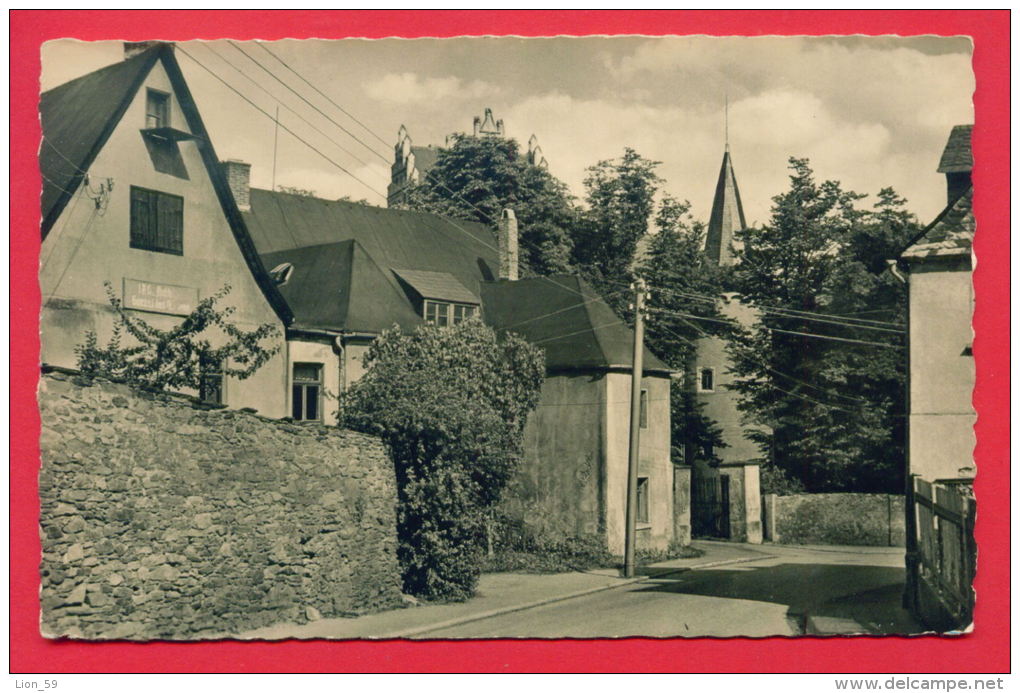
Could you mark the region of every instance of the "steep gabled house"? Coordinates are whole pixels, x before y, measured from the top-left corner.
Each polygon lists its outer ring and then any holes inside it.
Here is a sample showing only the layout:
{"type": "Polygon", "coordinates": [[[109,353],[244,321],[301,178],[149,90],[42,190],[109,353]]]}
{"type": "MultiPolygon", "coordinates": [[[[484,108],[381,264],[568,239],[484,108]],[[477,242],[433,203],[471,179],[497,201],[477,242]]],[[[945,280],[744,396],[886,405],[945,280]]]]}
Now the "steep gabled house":
{"type": "Polygon", "coordinates": [[[902,252],[897,263],[908,286],[908,326],[909,364],[906,528],[907,535],[905,604],[917,619],[934,630],[962,629],[971,623],[975,597],[972,584],[976,566],[976,548],[973,535],[976,507],[971,484],[976,473],[973,458],[976,414],[971,403],[975,379],[972,320],[974,305],[972,274],[974,267],[973,244],[976,227],[973,209],[971,125],[954,126],[937,169],[947,178],[947,207],[902,252]]]}
{"type": "Polygon", "coordinates": [[[972,280],[975,221],[972,207],[973,189],[969,181],[972,164],[970,147],[971,126],[954,126],[937,171],[947,176],[947,207],[901,254],[901,262],[909,272],[909,332],[910,360],[909,471],[927,480],[969,478],[974,475],[973,456],[975,415],[971,402],[975,376],[972,349],[973,332],[971,326],[974,298],[972,280]]]}
{"type": "MultiPolygon", "coordinates": [[[[547,373],[538,410],[530,416],[526,431],[526,456],[506,508],[535,529],[557,536],[601,535],[609,550],[622,555],[628,448],[629,376],[632,333],[578,277],[566,276],[516,279],[516,221],[505,215],[498,238],[485,226],[426,213],[380,208],[242,187],[234,194],[251,202],[243,215],[262,257],[296,317],[287,334],[291,374],[290,407],[294,418],[332,421],[336,411],[335,397],[364,374],[362,358],[376,336],[395,324],[409,330],[426,322],[449,326],[478,315],[493,328],[517,333],[545,350],[547,373]]],[[[669,369],[646,352],[639,494],[639,546],[665,549],[674,538],[673,471],[669,453],[669,369]]]]}
{"type": "MultiPolygon", "coordinates": [[[[66,368],[76,366],[75,346],[83,342],[86,331],[95,331],[102,344],[110,337],[115,318],[103,284],[108,282],[125,307],[160,329],[172,328],[202,300],[229,284],[232,292],[220,303],[237,309],[230,320],[245,330],[267,323],[278,326],[281,339],[291,311],[266,272],[245,227],[196,106],[169,43],[125,44],[125,60],[71,81],[41,94],[40,108],[43,136],[39,155],[42,176],[41,321],[41,362],[66,368]]],[[[286,359],[282,350],[249,379],[243,381],[225,378],[212,365],[204,398],[231,406],[255,408],[267,416],[285,416],[286,359]]]]}

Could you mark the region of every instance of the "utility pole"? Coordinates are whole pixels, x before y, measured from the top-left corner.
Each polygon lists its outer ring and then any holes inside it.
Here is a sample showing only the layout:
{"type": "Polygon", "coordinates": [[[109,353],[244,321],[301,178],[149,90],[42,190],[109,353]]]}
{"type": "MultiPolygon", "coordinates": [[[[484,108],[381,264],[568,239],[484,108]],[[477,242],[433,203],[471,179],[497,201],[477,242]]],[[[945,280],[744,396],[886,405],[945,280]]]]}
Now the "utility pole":
{"type": "Polygon", "coordinates": [[[625,552],[624,575],[629,578],[635,576],[635,556],[637,505],[637,488],[639,461],[641,402],[641,382],[643,370],[644,328],[644,306],[646,287],[644,280],[639,278],[632,287],[635,291],[634,309],[635,315],[633,354],[629,448],[625,537],[625,552]]]}

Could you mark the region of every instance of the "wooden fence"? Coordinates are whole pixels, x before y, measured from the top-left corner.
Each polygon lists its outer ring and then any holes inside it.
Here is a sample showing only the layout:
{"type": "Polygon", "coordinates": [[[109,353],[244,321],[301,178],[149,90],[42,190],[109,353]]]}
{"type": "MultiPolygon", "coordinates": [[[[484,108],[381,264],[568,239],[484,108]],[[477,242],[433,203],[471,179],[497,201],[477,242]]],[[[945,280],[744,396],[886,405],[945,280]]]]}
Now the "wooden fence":
{"type": "Polygon", "coordinates": [[[916,525],[916,581],[913,603],[913,610],[923,621],[940,629],[964,628],[971,623],[974,604],[974,592],[972,586],[976,565],[976,548],[974,540],[974,526],[976,507],[969,482],[930,482],[914,477],[912,499],[916,525]]]}

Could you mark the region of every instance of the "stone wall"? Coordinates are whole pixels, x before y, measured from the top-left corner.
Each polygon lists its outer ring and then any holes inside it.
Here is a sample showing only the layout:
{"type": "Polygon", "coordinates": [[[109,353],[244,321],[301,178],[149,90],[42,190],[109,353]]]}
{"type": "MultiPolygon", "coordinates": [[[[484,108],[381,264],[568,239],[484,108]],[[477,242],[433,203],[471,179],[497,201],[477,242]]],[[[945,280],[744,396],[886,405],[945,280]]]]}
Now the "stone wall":
{"type": "Polygon", "coordinates": [[[897,495],[847,493],[803,494],[787,496],[765,495],[765,517],[766,539],[777,543],[876,546],[905,546],[905,532],[904,497],[897,495]]]}
{"type": "Polygon", "coordinates": [[[381,443],[372,437],[318,425],[302,425],[266,419],[243,411],[209,410],[177,396],[133,391],[127,386],[51,373],[42,377],[40,389],[42,467],[40,477],[42,557],[41,574],[42,632],[48,636],[139,639],[158,638],[185,639],[224,636],[282,621],[294,622],[352,615],[400,604],[395,522],[396,492],[392,466],[381,443]]]}

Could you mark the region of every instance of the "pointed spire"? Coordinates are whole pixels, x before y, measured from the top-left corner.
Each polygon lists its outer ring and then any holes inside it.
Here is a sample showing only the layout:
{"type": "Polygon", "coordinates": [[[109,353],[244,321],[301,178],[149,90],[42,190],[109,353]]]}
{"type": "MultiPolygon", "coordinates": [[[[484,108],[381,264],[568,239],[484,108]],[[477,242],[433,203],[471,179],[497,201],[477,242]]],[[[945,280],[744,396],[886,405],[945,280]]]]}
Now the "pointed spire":
{"type": "Polygon", "coordinates": [[[705,252],[713,262],[721,266],[728,266],[734,263],[732,245],[736,231],[745,229],[746,225],[739,192],[727,142],[717,184],[706,237],[705,252]]]}
{"type": "Polygon", "coordinates": [[[724,118],[724,132],[725,152],[729,152],[728,127],[728,91],[725,95],[724,118]]]}

